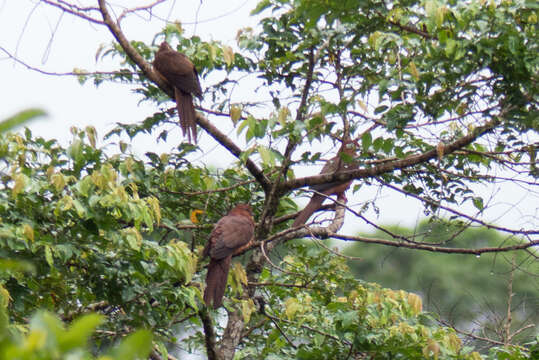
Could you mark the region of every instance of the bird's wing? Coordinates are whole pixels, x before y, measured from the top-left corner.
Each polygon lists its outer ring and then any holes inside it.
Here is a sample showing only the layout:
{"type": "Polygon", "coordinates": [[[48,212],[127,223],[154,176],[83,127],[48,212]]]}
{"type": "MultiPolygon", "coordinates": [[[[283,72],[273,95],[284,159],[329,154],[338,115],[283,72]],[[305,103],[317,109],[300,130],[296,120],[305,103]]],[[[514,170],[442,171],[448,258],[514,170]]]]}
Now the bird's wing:
{"type": "Polygon", "coordinates": [[[185,92],[193,94],[198,97],[201,97],[202,93],[197,71],[191,61],[184,54],[171,50],[173,51],[159,51],[156,55],[153,64],[155,69],[173,86],[185,92]]]}
{"type": "Polygon", "coordinates": [[[209,255],[215,259],[221,259],[233,254],[235,250],[248,243],[253,238],[254,232],[254,224],[251,218],[247,216],[237,215],[228,215],[220,219],[210,236],[210,242],[209,255]]]}

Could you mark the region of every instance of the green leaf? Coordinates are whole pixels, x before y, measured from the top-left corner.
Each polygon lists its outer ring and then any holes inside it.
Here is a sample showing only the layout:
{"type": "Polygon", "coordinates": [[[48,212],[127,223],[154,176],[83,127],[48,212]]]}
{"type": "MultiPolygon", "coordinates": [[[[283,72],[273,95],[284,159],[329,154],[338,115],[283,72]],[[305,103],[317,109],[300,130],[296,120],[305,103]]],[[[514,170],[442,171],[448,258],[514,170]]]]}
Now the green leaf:
{"type": "Polygon", "coordinates": [[[362,135],[362,147],[364,151],[367,151],[370,147],[372,144],[372,136],[370,132],[367,132],[362,135]]]}
{"type": "Polygon", "coordinates": [[[473,201],[473,205],[479,210],[482,211],[484,209],[484,205],[483,200],[481,197],[475,197],[471,200],[473,201]]]}
{"type": "Polygon", "coordinates": [[[52,267],[54,266],[54,262],[51,249],[49,245],[45,245],[45,258],[49,266],[52,267]]]}
{"type": "Polygon", "coordinates": [[[59,341],[59,346],[61,350],[66,352],[72,349],[85,346],[89,338],[98,326],[102,324],[105,319],[103,315],[95,314],[87,314],[76,319],[59,341]]]}
{"type": "Polygon", "coordinates": [[[251,11],[250,15],[256,15],[260,13],[271,5],[271,4],[270,0],[262,0],[264,1],[260,1],[255,8],[251,11]]]}
{"type": "Polygon", "coordinates": [[[22,125],[36,119],[36,118],[41,117],[47,115],[46,112],[40,109],[27,109],[29,110],[24,110],[0,122],[0,133],[2,133],[13,129],[18,126],[22,125]]]}
{"type": "Polygon", "coordinates": [[[112,351],[112,355],[117,359],[128,360],[139,360],[146,359],[151,351],[152,345],[152,335],[150,331],[146,330],[140,330],[128,336],[112,351]]]}
{"type": "Polygon", "coordinates": [[[258,151],[261,157],[264,164],[268,166],[274,166],[275,164],[275,158],[272,153],[271,150],[262,145],[258,145],[258,151]]]}
{"type": "Polygon", "coordinates": [[[240,106],[236,105],[232,105],[230,108],[230,117],[235,126],[241,117],[242,110],[240,106]]]}

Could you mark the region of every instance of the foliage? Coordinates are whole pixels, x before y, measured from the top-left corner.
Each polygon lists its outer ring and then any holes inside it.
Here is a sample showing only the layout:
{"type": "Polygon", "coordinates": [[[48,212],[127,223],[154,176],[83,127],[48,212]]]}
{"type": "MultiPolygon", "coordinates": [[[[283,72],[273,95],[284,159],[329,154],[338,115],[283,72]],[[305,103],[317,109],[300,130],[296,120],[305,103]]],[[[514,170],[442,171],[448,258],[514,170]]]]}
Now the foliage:
{"type": "MultiPolygon", "coordinates": [[[[534,272],[537,266],[535,259],[528,254],[483,254],[479,257],[455,254],[429,254],[403,248],[388,248],[366,244],[356,243],[345,247],[344,254],[362,259],[347,261],[355,277],[374,282],[393,289],[403,289],[420,294],[425,300],[426,309],[438,313],[444,320],[464,329],[472,327],[480,328],[492,338],[497,338],[489,329],[498,329],[503,321],[498,315],[507,312],[508,290],[508,281],[512,283],[513,322],[522,325],[537,324],[536,302],[539,297],[539,290],[536,284],[529,279],[529,274],[534,272]]],[[[469,228],[454,222],[430,222],[424,221],[414,229],[407,229],[394,226],[386,228],[393,233],[413,235],[415,240],[430,243],[446,242],[448,246],[454,248],[472,245],[477,248],[491,247],[503,241],[507,244],[519,242],[513,239],[508,239],[495,231],[483,228],[469,228]]],[[[367,236],[382,239],[391,238],[388,234],[379,231],[367,236]]],[[[520,334],[526,340],[534,337],[534,327],[520,334]]]]}
{"type": "MultiPolygon", "coordinates": [[[[30,320],[26,335],[16,327],[7,323],[5,306],[2,310],[2,319],[0,342],[0,355],[2,359],[43,360],[64,358],[75,359],[95,359],[87,347],[88,340],[90,336],[103,321],[103,316],[95,314],[88,314],[80,317],[73,322],[68,329],[64,329],[63,324],[52,314],[48,312],[38,312],[30,320]]],[[[128,360],[143,359],[147,357],[151,349],[152,341],[151,332],[140,330],[128,336],[117,345],[107,351],[103,351],[103,355],[96,358],[100,360],[128,360]]]]}
{"type": "MultiPolygon", "coordinates": [[[[114,315],[115,321],[107,324],[120,334],[136,326],[155,328],[170,337],[168,325],[179,312],[197,308],[198,286],[188,286],[197,268],[197,257],[191,244],[192,232],[174,229],[178,224],[189,223],[190,212],[197,203],[184,198],[183,207],[176,196],[156,198],[161,186],[165,183],[172,192],[176,186],[184,190],[194,183],[202,187],[222,186],[230,183],[237,174],[229,172],[222,182],[213,181],[198,169],[183,172],[181,176],[173,176],[176,171],[170,164],[167,170],[158,158],[148,165],[127,155],[119,155],[108,158],[101,149],[95,148],[94,131],[74,131],[74,139],[68,149],[62,149],[54,140],[34,139],[28,129],[24,136],[8,135],[1,138],[2,159],[7,166],[3,183],[0,211],[2,219],[0,230],[2,236],[1,257],[28,265],[28,269],[6,266],[2,279],[12,299],[13,318],[19,322],[28,317],[38,309],[49,309],[69,320],[88,307],[97,306],[114,315]]],[[[227,206],[226,200],[213,208],[220,211],[227,206]]],[[[206,227],[200,231],[208,232],[210,228],[206,227]]],[[[208,211],[205,216],[216,215],[208,211]]],[[[236,201],[232,196],[227,201],[236,201]]]]}
{"type": "MultiPolygon", "coordinates": [[[[537,353],[537,339],[517,345],[508,340],[482,355],[463,344],[453,329],[435,324],[435,316],[423,311],[420,296],[355,280],[344,261],[320,243],[329,236],[351,239],[330,229],[340,228],[338,215],[328,227],[289,229],[300,187],[334,181],[360,180],[354,191],[373,183],[419,201],[432,221],[448,215],[464,224],[487,225],[482,216],[489,206],[473,186],[506,180],[533,189],[536,179],[538,112],[537,5],[531,1],[423,1],[261,0],[253,13],[261,18],[259,29],[243,29],[238,35],[238,49],[194,36],[186,37],[180,24],[168,24],[151,44],[126,39],[118,25],[124,17],[157,5],[121,11],[115,23],[105,1],[99,0],[99,8],[83,8],[65,1],[54,2],[54,8],[107,27],[119,42],[99,49],[97,58],[108,57],[119,63],[117,72],[89,74],[76,70],[80,82],[121,81],[135,87],[140,99],[159,105],[169,100],[171,89],[161,88],[150,65],[158,41],[168,40],[193,61],[204,81],[204,114],[230,117],[237,133],[228,136],[201,115],[196,121],[239,162],[218,170],[192,161],[196,145],[180,144],[168,154],[147,153],[144,160],[131,155],[120,137],[119,147],[98,147],[95,128],[72,129],[73,138],[67,150],[30,132],[0,136],[1,181],[0,194],[0,284],[11,327],[21,331],[6,341],[8,352],[43,350],[44,357],[90,356],[83,344],[92,333],[91,351],[102,349],[128,336],[110,356],[147,356],[148,346],[132,347],[135,342],[149,343],[148,332],[134,332],[142,327],[153,333],[153,357],[168,358],[166,344],[176,342],[175,324],[192,326],[196,334],[184,342],[192,349],[202,350],[214,358],[252,357],[265,358],[345,358],[526,359],[537,353]],[[255,241],[242,266],[234,265],[230,274],[226,321],[211,324],[201,299],[204,270],[200,251],[214,223],[239,201],[252,204],[258,222],[255,241]],[[325,159],[346,136],[357,140],[359,170],[295,179],[299,166],[325,159]],[[257,96],[234,103],[231,96],[233,89],[254,80],[257,96]],[[322,248],[288,240],[308,236],[322,248]],[[500,169],[511,171],[513,177],[498,176],[500,169]],[[66,331],[56,317],[69,324],[66,331]]],[[[109,142],[125,134],[132,140],[142,132],[170,142],[168,125],[177,122],[175,113],[165,109],[136,124],[121,124],[104,138],[109,142]]],[[[393,237],[391,245],[424,249],[425,243],[404,232],[393,237]]],[[[363,215],[369,209],[378,210],[376,199],[352,208],[355,219],[379,227],[363,215]]],[[[532,247],[538,229],[487,226],[526,237],[532,247]]],[[[451,252],[452,242],[438,242],[430,250],[451,252]]],[[[504,244],[496,243],[496,252],[505,251],[504,244]]],[[[463,247],[475,245],[471,239],[463,247]]]]}

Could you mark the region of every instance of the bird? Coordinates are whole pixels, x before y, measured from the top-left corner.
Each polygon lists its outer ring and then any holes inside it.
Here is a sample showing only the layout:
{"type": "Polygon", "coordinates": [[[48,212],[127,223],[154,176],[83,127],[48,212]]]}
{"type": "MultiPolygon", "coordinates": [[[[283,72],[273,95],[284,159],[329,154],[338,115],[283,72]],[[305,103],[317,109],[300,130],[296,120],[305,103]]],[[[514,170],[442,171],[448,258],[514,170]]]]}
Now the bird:
{"type": "Polygon", "coordinates": [[[206,305],[209,306],[213,305],[214,309],[219,308],[222,304],[227,283],[227,279],[232,256],[239,253],[249,246],[253,239],[255,224],[253,218],[251,207],[247,204],[238,204],[217,222],[204,249],[202,254],[203,258],[209,256],[210,260],[206,277],[206,286],[203,298],[206,305]]]}
{"type": "MultiPolygon", "coordinates": [[[[352,182],[352,180],[348,180],[346,181],[339,181],[311,186],[310,189],[315,191],[306,207],[300,212],[293,223],[292,227],[297,227],[306,223],[312,214],[320,208],[326,197],[333,195],[337,195],[339,199],[346,199],[344,196],[344,192],[348,189],[352,182]]],[[[356,161],[344,161],[341,154],[345,154],[353,158],[356,156],[356,151],[357,143],[349,139],[344,139],[342,145],[335,157],[327,161],[320,173],[321,174],[336,173],[341,171],[357,169],[360,164],[356,161]]]]}
{"type": "Polygon", "coordinates": [[[189,143],[196,142],[197,133],[195,107],[194,109],[192,94],[202,100],[202,92],[197,71],[190,59],[184,54],[176,51],[164,40],[160,46],[154,57],[153,66],[157,74],[174,89],[174,95],[183,136],[187,136],[189,143]]]}

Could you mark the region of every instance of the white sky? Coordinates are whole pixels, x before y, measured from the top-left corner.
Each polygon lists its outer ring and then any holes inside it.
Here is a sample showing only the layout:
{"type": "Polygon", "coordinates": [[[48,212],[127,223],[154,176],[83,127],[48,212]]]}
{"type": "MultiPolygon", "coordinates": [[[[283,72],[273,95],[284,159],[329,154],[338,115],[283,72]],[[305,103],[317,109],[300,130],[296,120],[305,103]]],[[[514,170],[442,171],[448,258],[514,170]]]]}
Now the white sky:
{"type": "MultiPolygon", "coordinates": [[[[45,75],[16,64],[0,51],[0,73],[1,77],[0,94],[0,119],[4,119],[18,111],[32,107],[45,109],[49,115],[46,119],[34,122],[29,126],[35,135],[58,139],[64,146],[71,138],[69,130],[72,125],[81,128],[92,124],[101,136],[112,128],[115,122],[135,123],[156,112],[157,108],[148,104],[137,104],[141,97],[132,93],[126,85],[104,83],[97,89],[90,81],[82,87],[74,77],[45,75]]],[[[0,0],[0,46],[31,66],[50,72],[70,72],[75,68],[104,71],[114,69],[114,63],[96,63],[95,54],[100,44],[108,45],[114,39],[105,27],[89,23],[68,14],[61,15],[60,11],[35,0],[22,0],[14,1],[0,0]]],[[[188,35],[195,33],[205,40],[219,40],[234,47],[237,29],[249,26],[256,27],[256,19],[250,18],[249,13],[256,4],[256,0],[184,0],[168,2],[158,7],[156,13],[171,21],[180,20],[188,35]]],[[[538,219],[539,197],[515,185],[500,189],[495,187],[481,188],[483,195],[496,194],[496,203],[482,219],[507,227],[535,229],[539,228],[538,219]]],[[[379,215],[371,211],[365,215],[379,224],[397,224],[411,226],[423,217],[423,211],[417,202],[387,190],[377,195],[374,187],[353,195],[349,192],[349,204],[359,204],[378,195],[379,215]]],[[[128,39],[150,42],[155,34],[164,26],[164,22],[146,14],[141,17],[133,16],[121,24],[128,39]]],[[[207,135],[203,135],[200,144],[203,150],[196,159],[216,166],[229,163],[235,159],[216,145],[215,141],[207,135]]],[[[138,136],[131,145],[135,153],[142,154],[146,151],[165,152],[176,146],[178,142],[172,135],[181,136],[178,130],[170,135],[167,144],[156,145],[153,137],[138,136]]],[[[344,231],[350,233],[360,230],[370,230],[370,228],[348,216],[344,231]]],[[[221,117],[214,120],[226,134],[234,131],[229,121],[221,117]]],[[[131,7],[150,2],[118,0],[113,4],[127,4],[131,7]]],[[[240,92],[235,95],[238,101],[248,100],[253,92],[240,92]]],[[[308,168],[303,175],[317,174],[319,169],[308,168]]],[[[94,2],[83,1],[81,3],[96,6],[94,2]]]]}

